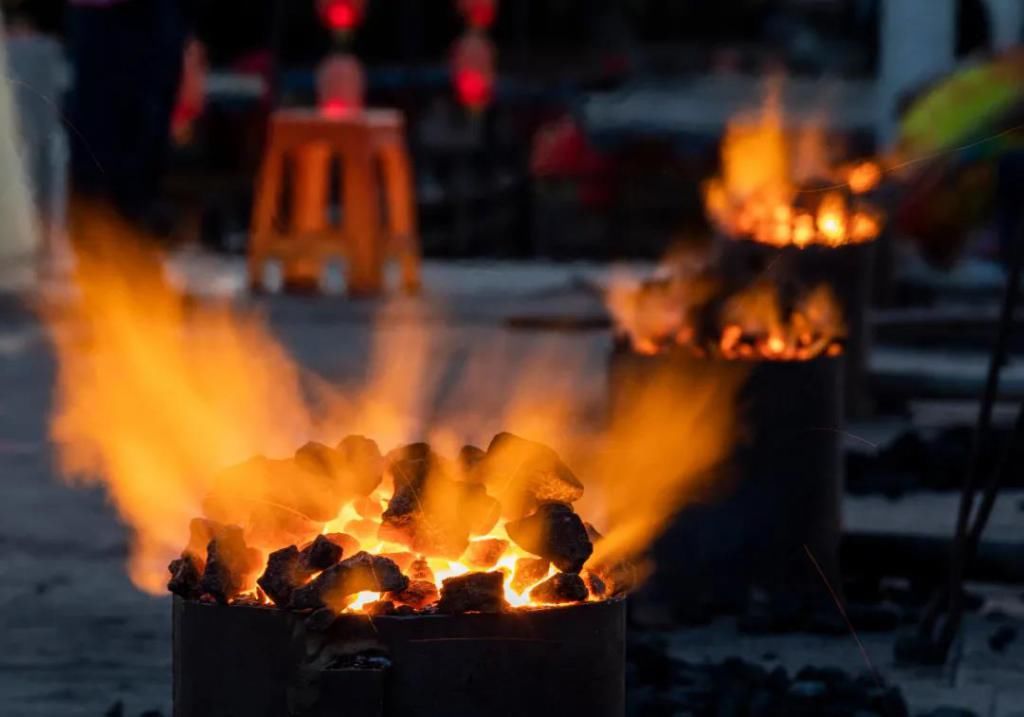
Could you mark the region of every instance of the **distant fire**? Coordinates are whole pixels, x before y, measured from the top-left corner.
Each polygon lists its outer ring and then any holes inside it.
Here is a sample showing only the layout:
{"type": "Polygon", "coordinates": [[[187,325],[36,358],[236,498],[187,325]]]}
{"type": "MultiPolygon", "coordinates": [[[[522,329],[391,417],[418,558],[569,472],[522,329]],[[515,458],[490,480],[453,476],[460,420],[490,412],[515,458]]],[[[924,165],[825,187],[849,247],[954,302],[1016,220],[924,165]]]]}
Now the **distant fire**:
{"type": "Polygon", "coordinates": [[[825,284],[801,295],[788,312],[783,310],[778,293],[770,285],[758,284],[727,300],[721,314],[721,331],[717,347],[723,357],[733,359],[808,360],[823,354],[834,355],[841,353],[845,330],[841,311],[831,290],[825,284]]]}
{"type": "Polygon", "coordinates": [[[804,247],[815,244],[833,247],[870,241],[878,237],[884,223],[881,213],[864,200],[864,195],[878,185],[882,177],[880,166],[871,161],[835,166],[829,160],[824,136],[817,129],[804,129],[795,137],[788,135],[777,99],[771,97],[758,115],[733,119],[727,128],[721,151],[722,172],[704,185],[705,209],[709,218],[728,237],[745,238],[769,245],[804,247]]]}
{"type": "Polygon", "coordinates": [[[706,277],[689,276],[647,282],[640,286],[613,286],[609,296],[609,305],[618,331],[628,338],[633,349],[641,354],[655,354],[671,350],[685,350],[697,355],[729,359],[789,361],[812,359],[822,355],[841,354],[846,331],[841,309],[832,291],[824,284],[800,292],[784,301],[778,288],[769,281],[760,281],[725,296],[717,284],[706,277]]]}

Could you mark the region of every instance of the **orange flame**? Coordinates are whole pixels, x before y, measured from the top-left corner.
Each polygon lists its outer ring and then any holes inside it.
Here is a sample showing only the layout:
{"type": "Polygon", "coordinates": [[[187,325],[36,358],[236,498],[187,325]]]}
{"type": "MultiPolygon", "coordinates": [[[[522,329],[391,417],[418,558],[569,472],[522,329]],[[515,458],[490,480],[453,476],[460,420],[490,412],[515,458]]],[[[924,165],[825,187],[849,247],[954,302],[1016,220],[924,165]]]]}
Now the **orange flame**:
{"type": "Polygon", "coordinates": [[[702,336],[696,325],[708,309],[708,300],[715,292],[707,285],[708,280],[687,276],[678,276],[673,279],[638,285],[620,279],[612,283],[606,300],[617,330],[629,338],[633,350],[643,354],[655,354],[674,347],[682,347],[698,355],[712,353],[730,359],[807,360],[823,354],[840,352],[846,329],[841,309],[831,290],[825,284],[803,293],[791,311],[783,312],[776,287],[769,281],[758,282],[728,297],[717,315],[718,337],[702,336]]]}
{"type": "MultiPolygon", "coordinates": [[[[562,337],[543,341],[512,336],[499,330],[389,322],[389,307],[382,307],[365,362],[364,378],[357,387],[339,387],[301,371],[257,316],[242,313],[223,302],[189,300],[166,279],[161,256],[140,248],[131,232],[111,217],[94,213],[75,230],[81,248],[75,279],[80,299],[66,311],[45,315],[60,363],[52,429],[65,475],[103,483],[134,537],[128,569],[135,586],[157,595],[165,591],[168,564],[187,543],[190,519],[216,507],[239,519],[248,543],[263,554],[282,546],[285,533],[298,544],[323,532],[352,532],[364,550],[374,553],[404,553],[408,547],[379,537],[374,529],[392,486],[383,483],[366,502],[348,502],[329,520],[293,508],[291,502],[312,499],[290,480],[240,478],[229,491],[214,492],[221,469],[260,454],[271,459],[248,465],[251,470],[275,472],[297,447],[311,439],[332,443],[352,432],[375,437],[384,449],[427,438],[440,453],[453,456],[462,444],[482,442],[501,429],[536,437],[558,449],[588,487],[575,509],[606,533],[593,560],[639,555],[661,528],[696,473],[722,456],[731,442],[731,400],[717,398],[695,403],[676,395],[669,412],[649,411],[626,431],[610,432],[587,428],[583,419],[603,400],[605,381],[594,379],[596,345],[562,337]],[[670,442],[686,454],[658,469],[654,446],[670,442]],[[257,532],[258,511],[276,512],[281,532],[257,532]],[[649,515],[629,511],[634,501],[653,506],[649,515]],[[694,429],[692,443],[677,438],[688,426],[694,429]],[[632,469],[624,456],[644,456],[632,469]]],[[[429,561],[437,580],[479,569],[464,556],[455,559],[433,556],[429,561]]],[[[495,566],[511,578],[517,558],[529,555],[510,541],[495,566]]],[[[506,579],[506,600],[514,606],[535,605],[528,585],[514,589],[506,579]]],[[[380,596],[371,593],[356,595],[347,610],[363,610],[380,596]]],[[[509,539],[501,519],[487,533],[476,538],[509,539]]],[[[728,395],[727,387],[716,387],[715,396],[728,395]]]]}
{"type": "Polygon", "coordinates": [[[834,246],[870,241],[878,237],[882,227],[880,215],[857,197],[875,188],[881,180],[881,170],[877,162],[865,161],[847,168],[834,167],[829,160],[825,136],[821,127],[814,125],[801,129],[793,136],[787,135],[777,93],[771,92],[758,116],[739,116],[729,123],[721,147],[721,173],[704,184],[704,202],[707,215],[719,230],[731,237],[746,237],[765,244],[803,248],[811,244],[834,246]],[[813,183],[835,185],[828,191],[813,189],[813,183]],[[856,198],[849,202],[839,189],[847,189],[856,198]]]}

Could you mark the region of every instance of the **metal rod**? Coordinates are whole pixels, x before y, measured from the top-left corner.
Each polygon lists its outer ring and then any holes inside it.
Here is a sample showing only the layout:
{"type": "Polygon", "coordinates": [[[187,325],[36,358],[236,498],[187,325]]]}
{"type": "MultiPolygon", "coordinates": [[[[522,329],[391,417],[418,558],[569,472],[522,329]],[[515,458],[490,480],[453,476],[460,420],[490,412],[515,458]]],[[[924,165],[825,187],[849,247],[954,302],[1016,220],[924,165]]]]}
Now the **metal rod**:
{"type": "Polygon", "coordinates": [[[997,397],[1002,367],[1006,362],[1019,294],[1020,279],[1024,262],[1024,222],[1019,222],[1017,230],[998,324],[996,337],[991,355],[969,462],[962,490],[955,535],[950,557],[950,570],[947,585],[938,591],[926,610],[919,627],[919,637],[930,644],[934,642],[936,622],[946,607],[947,621],[941,632],[942,642],[937,646],[945,651],[956,632],[962,607],[961,589],[968,550],[968,525],[974,506],[974,500],[982,456],[990,441],[993,406],[997,397]]]}
{"type": "MultiPolygon", "coordinates": [[[[964,541],[959,569],[961,580],[976,556],[981,537],[989,520],[997,498],[1007,476],[1019,467],[1018,442],[1024,439],[1024,403],[1022,403],[1017,416],[1012,434],[1004,448],[998,465],[991,475],[985,486],[975,519],[964,541]]],[[[957,588],[954,605],[943,627],[940,644],[947,645],[951,643],[959,627],[962,615],[962,591],[957,588]]]]}

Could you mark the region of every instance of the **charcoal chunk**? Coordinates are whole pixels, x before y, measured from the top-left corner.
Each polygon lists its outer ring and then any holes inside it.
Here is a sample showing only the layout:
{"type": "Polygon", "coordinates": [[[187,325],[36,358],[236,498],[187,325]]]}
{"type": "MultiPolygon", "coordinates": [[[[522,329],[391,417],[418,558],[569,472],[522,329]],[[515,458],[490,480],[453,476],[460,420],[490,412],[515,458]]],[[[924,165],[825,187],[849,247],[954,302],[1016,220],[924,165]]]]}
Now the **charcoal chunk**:
{"type": "Polygon", "coordinates": [[[427,442],[416,442],[393,449],[386,454],[384,458],[385,464],[389,467],[398,462],[407,460],[412,461],[421,461],[432,460],[437,457],[427,442]]]}
{"type": "Polygon", "coordinates": [[[520,547],[530,553],[548,559],[562,572],[578,573],[592,553],[593,547],[582,521],[572,510],[570,506],[560,503],[544,503],[531,516],[506,524],[506,530],[511,539],[520,547]]]}
{"type": "Polygon", "coordinates": [[[510,433],[500,433],[492,439],[485,457],[478,465],[476,469],[501,505],[504,517],[513,519],[527,514],[537,503],[553,501],[571,503],[580,498],[584,491],[582,484],[552,449],[542,444],[525,439],[510,433]]]}
{"type": "Polygon", "coordinates": [[[400,592],[408,586],[408,580],[401,572],[396,564],[389,559],[361,552],[325,570],[308,584],[294,591],[289,606],[294,609],[315,609],[326,606],[338,609],[345,607],[347,597],[363,591],[378,592],[400,592]]]}
{"type": "Polygon", "coordinates": [[[588,590],[583,580],[579,575],[566,573],[557,573],[532,589],[529,595],[532,599],[539,602],[556,604],[578,602],[586,600],[589,595],[588,590]]]}
{"type": "Polygon", "coordinates": [[[236,526],[227,526],[207,545],[207,557],[205,569],[200,584],[200,591],[214,597],[218,603],[226,603],[241,592],[254,572],[259,569],[260,557],[259,552],[246,546],[242,529],[236,526]]]}
{"type": "Polygon", "coordinates": [[[257,583],[277,606],[284,607],[288,605],[293,591],[304,583],[313,575],[338,563],[345,551],[344,545],[358,547],[358,543],[352,538],[342,533],[333,533],[319,536],[300,551],[294,546],[275,551],[268,557],[266,569],[257,583]]]}
{"type": "Polygon", "coordinates": [[[342,549],[342,556],[354,554],[360,550],[360,543],[358,539],[353,536],[343,532],[332,532],[323,534],[328,540],[337,545],[342,549]]]}
{"type": "Polygon", "coordinates": [[[494,538],[472,541],[463,557],[466,563],[472,567],[480,569],[489,569],[495,566],[508,547],[508,541],[494,538]]]}
{"type": "Polygon", "coordinates": [[[364,607],[364,612],[368,615],[376,617],[392,615],[396,614],[396,604],[390,600],[380,600],[368,603],[364,607]]]}
{"type": "Polygon", "coordinates": [[[396,592],[390,592],[385,597],[398,605],[407,605],[417,610],[421,610],[437,602],[439,598],[439,593],[436,586],[433,582],[420,580],[410,582],[404,591],[396,592]]]}
{"type": "Polygon", "coordinates": [[[266,553],[285,545],[303,545],[314,539],[323,529],[324,522],[314,520],[297,512],[296,510],[280,504],[253,503],[249,508],[246,519],[247,539],[253,546],[262,548],[266,553]]]}
{"type": "Polygon", "coordinates": [[[379,499],[372,497],[362,496],[353,501],[353,506],[356,512],[360,517],[365,519],[376,520],[380,518],[384,509],[379,499]]]}
{"type": "Polygon", "coordinates": [[[498,519],[499,507],[482,486],[448,479],[451,471],[436,457],[420,444],[414,444],[393,460],[388,469],[394,481],[395,490],[382,517],[378,534],[380,538],[405,545],[417,553],[454,559],[460,556],[468,545],[470,532],[489,531],[498,519]]]}
{"type": "Polygon", "coordinates": [[[407,572],[417,557],[411,552],[395,552],[393,553],[382,553],[380,557],[385,557],[395,562],[403,573],[407,572]]]}
{"type": "Polygon", "coordinates": [[[383,460],[374,441],[358,436],[349,436],[338,444],[337,448],[333,449],[321,443],[309,442],[296,452],[295,463],[308,472],[328,477],[334,495],[342,504],[355,498],[368,496],[381,483],[383,472],[383,460]]]}
{"type": "Polygon", "coordinates": [[[266,567],[262,575],[257,579],[257,584],[275,604],[281,607],[287,606],[294,590],[302,584],[309,577],[310,572],[304,569],[302,553],[293,545],[273,552],[269,555],[266,567]]]}
{"type": "Polygon", "coordinates": [[[342,558],[344,550],[340,543],[336,542],[326,535],[319,535],[312,543],[304,548],[301,553],[302,567],[310,573],[320,571],[337,564],[342,558]]]}
{"type": "Polygon", "coordinates": [[[605,581],[595,572],[586,569],[581,575],[591,596],[598,599],[603,598],[608,594],[608,587],[605,581]]]}
{"type": "Polygon", "coordinates": [[[593,566],[592,572],[598,576],[604,583],[606,588],[606,596],[618,596],[626,594],[640,583],[640,572],[636,565],[628,560],[615,561],[593,566]]]}
{"type": "Polygon", "coordinates": [[[336,447],[336,451],[341,455],[345,467],[344,484],[359,496],[368,496],[376,489],[381,482],[384,468],[384,461],[376,442],[361,435],[350,435],[343,439],[336,447]]]}
{"type": "Polygon", "coordinates": [[[311,472],[324,473],[332,476],[341,469],[342,459],[338,453],[329,447],[321,443],[310,441],[296,451],[294,458],[296,464],[303,469],[311,472]]]}
{"type": "Polygon", "coordinates": [[[539,582],[546,577],[550,569],[550,562],[543,558],[521,558],[516,561],[515,568],[511,584],[512,589],[517,593],[521,593],[531,586],[539,582]]]}
{"type": "Polygon", "coordinates": [[[496,613],[505,611],[508,607],[504,597],[504,574],[496,571],[487,573],[477,572],[445,579],[442,584],[440,600],[438,604],[438,611],[442,613],[455,614],[470,612],[496,613]]]}
{"type": "Polygon", "coordinates": [[[205,566],[195,555],[186,552],[179,558],[172,561],[168,567],[171,577],[167,585],[168,590],[172,593],[188,599],[198,597],[201,577],[205,566]]]}
{"type": "Polygon", "coordinates": [[[501,515],[501,506],[498,500],[488,495],[485,486],[464,481],[456,483],[453,492],[453,499],[457,501],[459,514],[467,524],[471,535],[486,535],[493,529],[501,515]]]}
{"type": "Polygon", "coordinates": [[[394,482],[396,493],[402,486],[413,485],[417,490],[421,490],[426,480],[430,477],[454,480],[459,476],[457,466],[432,450],[429,444],[421,442],[407,445],[390,451],[384,458],[385,469],[394,482]]]}
{"type": "Polygon", "coordinates": [[[421,580],[436,583],[435,576],[433,571],[425,559],[417,559],[411,563],[408,570],[408,574],[411,580],[417,581],[421,580]]]}
{"type": "Polygon", "coordinates": [[[477,482],[482,481],[483,477],[481,473],[478,469],[486,456],[486,451],[476,446],[470,445],[466,445],[461,448],[457,458],[457,463],[463,480],[470,482],[477,482]]]}
{"type": "Polygon", "coordinates": [[[386,513],[377,532],[379,538],[389,541],[405,545],[417,553],[454,559],[460,557],[469,543],[469,533],[463,521],[457,518],[447,518],[442,515],[417,510],[411,513],[400,515],[386,513]]]}

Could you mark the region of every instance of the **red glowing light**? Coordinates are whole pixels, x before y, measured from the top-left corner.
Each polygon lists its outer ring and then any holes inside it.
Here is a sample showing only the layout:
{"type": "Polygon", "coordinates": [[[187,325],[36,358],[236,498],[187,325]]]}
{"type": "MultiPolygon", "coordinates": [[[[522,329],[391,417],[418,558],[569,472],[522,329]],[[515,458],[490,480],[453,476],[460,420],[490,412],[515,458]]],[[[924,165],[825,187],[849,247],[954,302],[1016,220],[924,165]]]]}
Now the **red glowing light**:
{"type": "Polygon", "coordinates": [[[452,59],[452,75],[455,94],[462,105],[474,110],[478,110],[489,104],[493,98],[495,79],[495,50],[492,42],[481,32],[473,30],[458,40],[454,48],[452,59]]]}
{"type": "Polygon", "coordinates": [[[321,0],[321,10],[324,20],[330,29],[336,31],[350,31],[361,22],[363,1],[359,0],[321,0]]]}
{"type": "Polygon", "coordinates": [[[321,103],[320,111],[325,117],[333,119],[341,118],[349,115],[353,112],[354,106],[350,103],[342,99],[327,99],[321,103]]]}
{"type": "Polygon", "coordinates": [[[316,80],[318,103],[321,112],[324,116],[337,117],[357,111],[363,107],[364,89],[364,80],[363,71],[358,59],[351,55],[335,54],[327,57],[318,68],[316,80]]]}
{"type": "Polygon", "coordinates": [[[491,77],[482,71],[471,69],[457,71],[455,79],[456,92],[459,100],[464,106],[474,109],[482,108],[491,102],[493,91],[493,85],[491,77]]]}
{"type": "Polygon", "coordinates": [[[485,29],[489,27],[494,23],[497,13],[497,5],[496,0],[462,0],[461,9],[465,17],[467,22],[471,27],[479,29],[485,29]]]}

